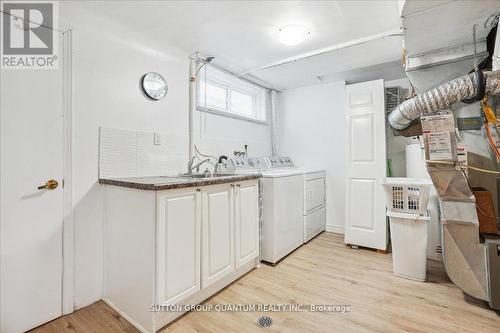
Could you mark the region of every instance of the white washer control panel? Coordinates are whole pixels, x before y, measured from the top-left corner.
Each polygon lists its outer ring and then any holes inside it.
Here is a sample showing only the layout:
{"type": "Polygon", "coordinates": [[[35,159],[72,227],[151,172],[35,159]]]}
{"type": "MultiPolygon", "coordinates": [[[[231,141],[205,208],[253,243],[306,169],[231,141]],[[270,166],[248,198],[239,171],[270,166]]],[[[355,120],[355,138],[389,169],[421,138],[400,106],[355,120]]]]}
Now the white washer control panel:
{"type": "Polygon", "coordinates": [[[230,157],[229,159],[233,166],[234,166],[235,170],[243,171],[247,170],[248,171],[256,170],[257,171],[261,170],[268,169],[267,163],[265,162],[263,158],[257,157],[230,157]]]}

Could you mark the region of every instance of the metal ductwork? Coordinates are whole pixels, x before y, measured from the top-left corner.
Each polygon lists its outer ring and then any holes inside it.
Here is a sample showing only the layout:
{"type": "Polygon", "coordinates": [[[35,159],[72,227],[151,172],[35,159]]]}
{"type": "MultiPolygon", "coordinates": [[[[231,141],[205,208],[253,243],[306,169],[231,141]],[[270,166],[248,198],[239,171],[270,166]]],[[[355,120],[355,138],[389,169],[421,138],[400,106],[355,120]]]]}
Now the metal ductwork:
{"type": "Polygon", "coordinates": [[[407,128],[412,121],[422,116],[429,115],[446,108],[454,103],[475,98],[479,100],[485,95],[496,95],[500,94],[500,70],[493,72],[475,72],[458,78],[440,85],[404,102],[391,112],[389,119],[389,123],[394,129],[401,130],[407,128]]]}

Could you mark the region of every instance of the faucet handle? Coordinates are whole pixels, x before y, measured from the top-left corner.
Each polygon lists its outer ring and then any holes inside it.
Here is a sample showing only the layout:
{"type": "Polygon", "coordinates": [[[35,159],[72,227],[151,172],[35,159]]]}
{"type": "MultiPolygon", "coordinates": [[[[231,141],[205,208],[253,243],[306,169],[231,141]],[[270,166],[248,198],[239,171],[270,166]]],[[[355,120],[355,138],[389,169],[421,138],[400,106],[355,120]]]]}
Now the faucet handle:
{"type": "Polygon", "coordinates": [[[212,173],[207,167],[204,172],[205,178],[211,177],[212,175],[212,173]]]}

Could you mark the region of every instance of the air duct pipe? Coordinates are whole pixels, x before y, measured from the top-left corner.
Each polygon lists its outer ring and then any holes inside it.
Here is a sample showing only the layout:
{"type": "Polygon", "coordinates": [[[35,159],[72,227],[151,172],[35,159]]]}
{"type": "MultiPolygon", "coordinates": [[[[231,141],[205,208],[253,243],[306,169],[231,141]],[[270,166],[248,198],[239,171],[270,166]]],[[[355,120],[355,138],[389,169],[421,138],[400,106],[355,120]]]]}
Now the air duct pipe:
{"type": "Polygon", "coordinates": [[[389,120],[391,127],[398,130],[402,130],[408,127],[412,121],[422,116],[434,113],[447,107],[458,101],[475,100],[481,100],[485,95],[496,95],[500,94],[500,70],[498,71],[484,73],[479,71],[463,76],[442,84],[402,103],[390,113],[389,120]]]}

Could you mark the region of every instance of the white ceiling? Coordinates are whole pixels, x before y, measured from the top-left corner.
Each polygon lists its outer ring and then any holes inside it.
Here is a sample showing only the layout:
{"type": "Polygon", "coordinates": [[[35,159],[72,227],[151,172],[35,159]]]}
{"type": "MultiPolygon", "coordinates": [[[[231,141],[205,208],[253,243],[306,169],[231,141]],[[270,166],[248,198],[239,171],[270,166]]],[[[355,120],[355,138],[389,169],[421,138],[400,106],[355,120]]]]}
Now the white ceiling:
{"type": "MultiPolygon", "coordinates": [[[[398,1],[119,1],[71,1],[60,5],[70,8],[87,12],[131,29],[150,43],[172,45],[191,53],[197,51],[201,54],[215,56],[214,63],[238,74],[277,61],[304,53],[400,28],[398,1]],[[311,33],[309,40],[296,46],[285,46],[276,40],[277,29],[288,24],[302,24],[310,29],[311,33]]],[[[279,89],[285,89],[329,80],[349,78],[351,71],[366,67],[378,66],[382,72],[390,65],[394,67],[397,60],[401,59],[401,37],[387,37],[383,39],[314,57],[266,70],[253,72],[252,75],[279,89]]],[[[375,78],[384,74],[372,71],[375,78]]]]}
{"type": "Polygon", "coordinates": [[[500,11],[500,0],[466,1],[439,0],[437,1],[408,1],[405,5],[402,13],[405,32],[405,43],[407,55],[410,57],[424,53],[433,50],[443,49],[449,47],[473,43],[473,26],[476,25],[476,35],[477,41],[486,38],[491,28],[492,21],[488,20],[493,15],[497,15],[500,11]]]}
{"type": "Polygon", "coordinates": [[[323,82],[343,80],[352,83],[382,78],[389,80],[405,77],[405,74],[401,59],[401,37],[385,37],[387,38],[374,40],[366,43],[304,59],[254,73],[258,78],[266,82],[271,82],[277,87],[284,89],[307,85],[316,84],[323,82]],[[363,71],[365,75],[360,75],[363,71]]]}

